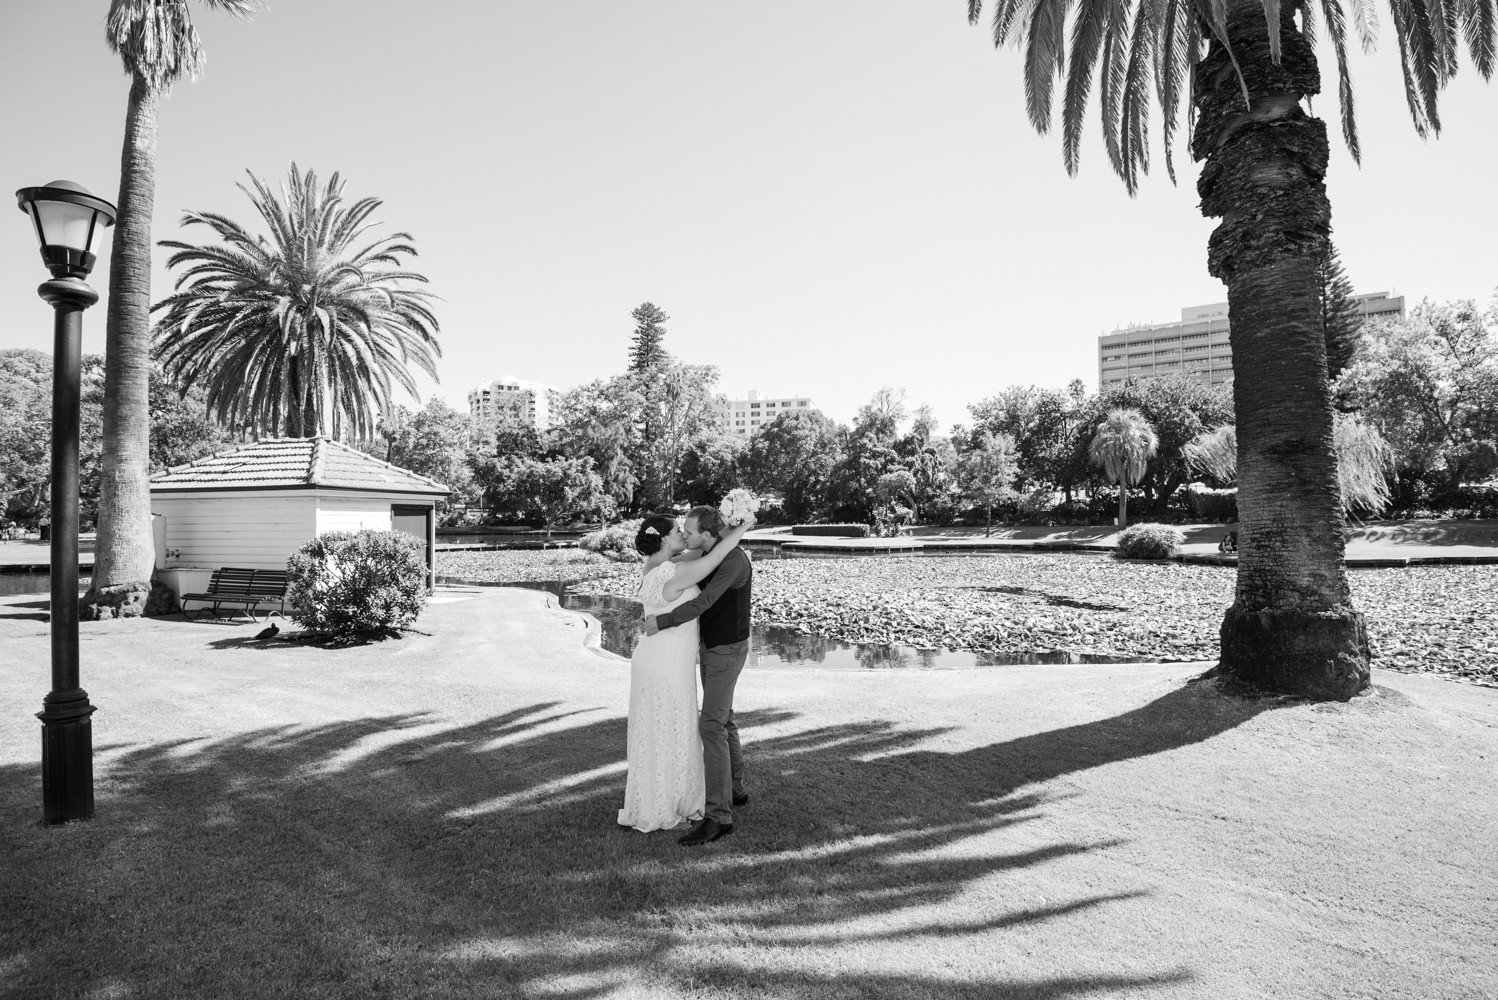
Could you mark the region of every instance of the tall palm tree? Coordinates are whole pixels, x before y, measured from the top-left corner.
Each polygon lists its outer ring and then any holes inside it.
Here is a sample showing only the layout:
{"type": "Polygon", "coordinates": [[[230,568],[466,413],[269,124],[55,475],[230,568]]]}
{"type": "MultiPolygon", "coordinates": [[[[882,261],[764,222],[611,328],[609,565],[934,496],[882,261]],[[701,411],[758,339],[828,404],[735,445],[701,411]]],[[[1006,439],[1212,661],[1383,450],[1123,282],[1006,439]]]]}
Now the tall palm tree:
{"type": "MultiPolygon", "coordinates": [[[[149,324],[151,245],[158,103],[184,75],[195,79],[206,59],[184,0],[111,0],[106,20],[106,41],[131,77],[107,295],[105,385],[98,536],[91,587],[83,602],[85,616],[138,615],[143,609],[154,561],[149,505],[149,324]]],[[[207,8],[245,17],[258,7],[256,0],[199,0],[207,8]]]]}
{"type": "Polygon", "coordinates": [[[1156,431],[1140,411],[1129,408],[1116,408],[1109,411],[1105,419],[1097,427],[1089,445],[1089,456],[1093,463],[1102,466],[1107,479],[1118,484],[1120,488],[1118,526],[1123,528],[1127,523],[1127,491],[1144,477],[1149,459],[1157,453],[1159,441],[1156,431]]]}
{"type": "Polygon", "coordinates": [[[436,380],[438,322],[430,308],[431,293],[406,286],[427,280],[402,264],[417,253],[408,233],[397,233],[354,249],[381,200],[369,197],[345,204],[337,172],[323,187],[311,170],[303,174],[293,163],[282,201],[252,173],[253,191],[240,185],[261,215],[271,237],[256,236],[222,214],[187,212],[181,224],[209,226],[222,242],[202,245],[163,240],[161,245],[175,250],[167,266],[180,269],[175,293],[152,307],[163,312],[153,339],[164,367],[182,383],[204,385],[208,405],[224,422],[257,435],[369,437],[377,432],[382,414],[392,411],[394,385],[414,396],[418,388],[407,366],[415,365],[436,380]]]}
{"type": "MultiPolygon", "coordinates": [[[[1331,210],[1323,182],[1329,156],[1325,124],[1305,112],[1306,101],[1321,90],[1314,35],[1323,27],[1337,59],[1343,137],[1356,160],[1360,156],[1347,56],[1349,25],[1366,51],[1373,45],[1374,11],[1367,0],[1227,0],[997,0],[992,15],[995,44],[1013,41],[1024,51],[1024,82],[1030,122],[1043,134],[1050,128],[1054,86],[1061,81],[1064,163],[1076,172],[1084,114],[1095,73],[1099,79],[1103,133],[1109,159],[1131,194],[1149,164],[1148,117],[1151,103],[1161,106],[1166,167],[1174,181],[1171,155],[1182,95],[1190,87],[1189,125],[1192,157],[1204,163],[1197,185],[1203,213],[1223,220],[1208,242],[1208,271],[1228,285],[1239,449],[1240,546],[1236,594],[1222,624],[1220,669],[1226,674],[1269,689],[1321,698],[1349,698],[1369,683],[1369,651],[1364,621],[1351,604],[1344,563],[1344,520],[1338,493],[1325,339],[1320,320],[1316,265],[1327,255],[1331,210]],[[1065,30],[1074,7],[1068,53],[1065,30]]],[[[1495,57],[1495,0],[1389,0],[1411,117],[1421,137],[1439,131],[1438,94],[1457,69],[1462,37],[1482,77],[1491,78],[1495,57]]],[[[969,20],[977,22],[983,0],[968,0],[969,20]]]]}

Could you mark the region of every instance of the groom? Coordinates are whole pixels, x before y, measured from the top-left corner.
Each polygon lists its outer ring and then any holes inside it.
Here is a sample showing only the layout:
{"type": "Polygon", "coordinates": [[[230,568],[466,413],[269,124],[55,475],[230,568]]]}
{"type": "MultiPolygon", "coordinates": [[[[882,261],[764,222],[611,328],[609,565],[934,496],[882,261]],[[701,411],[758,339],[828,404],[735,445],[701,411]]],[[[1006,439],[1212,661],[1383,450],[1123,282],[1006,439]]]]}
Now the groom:
{"type": "MultiPolygon", "coordinates": [[[[645,633],[652,635],[664,628],[679,626],[700,616],[700,667],[703,690],[699,729],[703,744],[706,792],[705,817],[678,841],[685,846],[700,846],[734,832],[732,807],[746,804],[750,799],[744,788],[743,762],[733,710],[734,689],[749,652],[752,566],[742,547],[736,547],[700,584],[701,594],[666,613],[645,618],[645,633]]],[[[711,506],[692,507],[685,520],[684,537],[687,546],[709,553],[726,528],[721,513],[711,506]]]]}

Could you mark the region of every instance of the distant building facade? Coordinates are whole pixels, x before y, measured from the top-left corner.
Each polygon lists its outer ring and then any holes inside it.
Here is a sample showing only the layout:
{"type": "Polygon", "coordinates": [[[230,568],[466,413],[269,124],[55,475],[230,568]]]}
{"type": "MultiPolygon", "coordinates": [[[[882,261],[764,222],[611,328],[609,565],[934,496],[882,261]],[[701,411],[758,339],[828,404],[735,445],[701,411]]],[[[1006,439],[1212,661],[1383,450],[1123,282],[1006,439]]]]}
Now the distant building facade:
{"type": "Polygon", "coordinates": [[[752,435],[763,423],[767,423],[783,412],[796,409],[805,410],[811,408],[811,400],[805,397],[772,398],[760,399],[756,390],[749,390],[746,399],[730,401],[729,426],[735,434],[745,437],[752,435]]]}
{"type": "Polygon", "coordinates": [[[469,391],[467,395],[470,416],[476,429],[486,426],[501,412],[508,411],[540,430],[548,430],[561,390],[552,385],[505,376],[480,385],[469,391]]]}
{"type": "MultiPolygon", "coordinates": [[[[1180,321],[1165,324],[1131,326],[1098,337],[1099,388],[1122,384],[1127,379],[1181,373],[1203,384],[1220,384],[1234,378],[1229,340],[1228,302],[1183,308],[1180,321]]],[[[1353,296],[1363,320],[1401,318],[1405,316],[1404,297],[1381,292],[1353,296]]]]}

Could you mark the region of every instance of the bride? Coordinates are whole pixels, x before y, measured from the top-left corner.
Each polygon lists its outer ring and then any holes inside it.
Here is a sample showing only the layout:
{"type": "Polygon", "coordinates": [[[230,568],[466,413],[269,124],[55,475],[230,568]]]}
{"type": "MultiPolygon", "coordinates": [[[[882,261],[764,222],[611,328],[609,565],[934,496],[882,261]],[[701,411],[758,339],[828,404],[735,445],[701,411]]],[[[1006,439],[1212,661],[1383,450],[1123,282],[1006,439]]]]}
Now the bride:
{"type": "MultiPolygon", "coordinates": [[[[699,641],[698,622],[694,621],[641,638],[631,657],[631,685],[627,743],[627,778],[624,802],[618,816],[619,826],[646,832],[675,827],[683,821],[701,819],[705,805],[703,750],[698,728],[697,686],[695,672],[699,641]]],[[[686,548],[681,527],[670,517],[654,514],[646,516],[635,539],[636,549],[646,556],[638,593],[646,614],[662,614],[698,595],[697,583],[710,574],[753,524],[751,520],[735,527],[706,555],[686,548]]]]}

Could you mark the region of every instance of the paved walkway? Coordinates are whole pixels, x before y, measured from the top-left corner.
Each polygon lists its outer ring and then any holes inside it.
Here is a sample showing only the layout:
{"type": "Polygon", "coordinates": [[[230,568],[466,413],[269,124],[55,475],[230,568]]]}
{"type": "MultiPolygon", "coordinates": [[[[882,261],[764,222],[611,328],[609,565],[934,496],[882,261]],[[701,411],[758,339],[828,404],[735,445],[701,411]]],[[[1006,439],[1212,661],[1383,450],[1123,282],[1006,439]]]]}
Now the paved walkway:
{"type": "MultiPolygon", "coordinates": [[[[997,526],[987,537],[981,528],[920,528],[896,538],[845,538],[791,535],[788,527],[771,527],[750,532],[750,542],[774,543],[788,550],[811,553],[968,554],[991,552],[1111,552],[1120,532],[1112,526],[997,526]]],[[[1367,568],[1449,564],[1498,564],[1498,521],[1376,521],[1349,529],[1345,561],[1351,567],[1367,568]]],[[[1236,564],[1236,556],[1219,554],[1217,544],[1233,526],[1218,524],[1178,525],[1187,538],[1178,558],[1190,562],[1236,564]]],[[[0,572],[46,572],[50,558],[49,544],[33,539],[0,542],[0,572]]],[[[92,570],[94,535],[80,540],[80,569],[92,570]]],[[[439,545],[438,550],[489,548],[484,545],[439,545]]]]}

